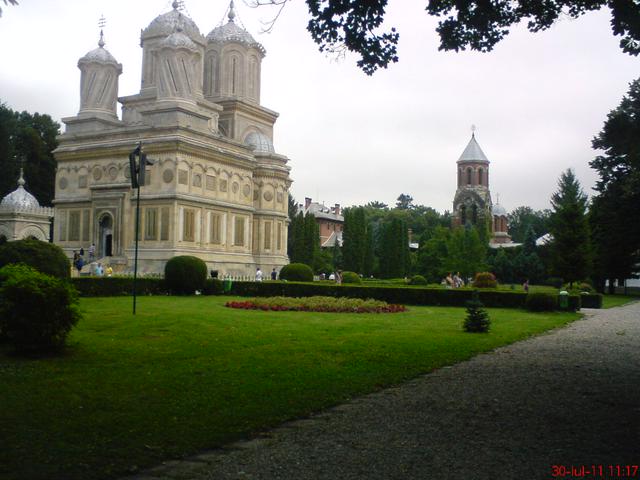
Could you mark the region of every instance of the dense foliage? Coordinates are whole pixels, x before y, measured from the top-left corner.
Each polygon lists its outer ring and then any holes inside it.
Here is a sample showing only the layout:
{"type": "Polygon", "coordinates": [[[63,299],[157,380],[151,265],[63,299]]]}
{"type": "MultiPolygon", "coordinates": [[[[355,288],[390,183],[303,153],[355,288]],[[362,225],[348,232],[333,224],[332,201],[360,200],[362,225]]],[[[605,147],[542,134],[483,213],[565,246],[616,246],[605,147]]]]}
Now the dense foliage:
{"type": "Polygon", "coordinates": [[[571,284],[577,281],[587,278],[591,272],[590,231],[586,213],[587,205],[587,197],[582,190],[580,184],[572,170],[569,169],[562,173],[558,183],[558,191],[552,195],[551,203],[553,208],[550,224],[550,229],[553,239],[551,246],[553,267],[556,274],[571,284]]]}
{"type": "Polygon", "coordinates": [[[165,281],[167,286],[172,293],[182,295],[190,295],[203,290],[207,276],[207,268],[204,261],[194,256],[177,256],[170,259],[165,266],[165,281]]]}
{"type": "Polygon", "coordinates": [[[81,317],[77,304],[77,292],[69,282],[40,272],[26,265],[6,265],[0,269],[0,334],[19,351],[49,351],[59,349],[64,346],[68,334],[81,317]]]}
{"type": "Polygon", "coordinates": [[[598,195],[593,198],[590,214],[590,222],[594,247],[594,278],[599,289],[603,291],[605,280],[609,280],[609,284],[612,294],[615,280],[621,281],[631,276],[640,262],[640,186],[640,78],[631,83],[627,94],[616,109],[610,112],[601,132],[594,139],[592,144],[594,149],[602,150],[603,154],[597,156],[590,164],[598,173],[599,177],[596,187],[598,195]]]}
{"type": "Polygon", "coordinates": [[[271,311],[307,311],[341,313],[393,313],[402,312],[407,309],[402,305],[389,304],[385,302],[370,299],[348,298],[340,298],[315,296],[313,297],[292,298],[290,297],[278,297],[258,298],[242,301],[231,301],[224,304],[228,307],[232,308],[249,309],[271,311]]]}
{"type": "MultiPolygon", "coordinates": [[[[572,0],[557,0],[537,1],[515,0],[511,2],[482,2],[475,0],[429,0],[426,7],[427,14],[440,19],[436,30],[440,37],[440,50],[455,51],[470,49],[487,53],[509,33],[510,29],[524,21],[531,32],[536,32],[550,28],[561,17],[577,18],[588,12],[605,8],[611,11],[611,25],[613,35],[621,36],[620,47],[627,54],[638,55],[640,49],[640,5],[631,1],[595,0],[586,1],[572,0]]],[[[367,75],[398,61],[397,49],[399,34],[394,27],[381,29],[384,22],[388,0],[355,0],[349,1],[327,0],[306,0],[311,17],[306,28],[321,52],[343,54],[346,50],[360,56],[357,64],[367,75]]],[[[250,0],[253,5],[273,4],[283,6],[290,0],[250,0]]]]}
{"type": "Polygon", "coordinates": [[[56,163],[52,151],[58,146],[57,137],[60,133],[60,125],[52,120],[49,115],[33,114],[26,112],[17,112],[0,103],[0,169],[3,173],[0,177],[0,198],[16,189],[20,168],[24,167],[25,188],[36,197],[40,204],[44,206],[50,206],[54,196],[54,190],[56,163]]]}
{"type": "Polygon", "coordinates": [[[293,281],[297,281],[308,282],[313,281],[313,272],[309,266],[305,264],[299,263],[290,263],[290,264],[283,266],[278,277],[282,280],[293,281]]]}
{"type": "Polygon", "coordinates": [[[466,332],[473,333],[485,333],[489,331],[490,325],[490,319],[488,313],[482,307],[484,306],[479,299],[477,291],[474,291],[472,299],[466,302],[466,310],[467,314],[463,324],[463,328],[466,332]]]}
{"type": "Polygon", "coordinates": [[[0,267],[9,264],[13,264],[22,263],[30,266],[43,273],[59,278],[66,279],[70,277],[70,262],[61,248],[54,244],[33,239],[25,239],[5,243],[0,246],[0,267]]]}
{"type": "Polygon", "coordinates": [[[508,232],[513,242],[520,243],[524,242],[526,236],[529,229],[533,230],[535,237],[540,237],[549,232],[549,219],[552,212],[547,209],[538,211],[534,211],[531,207],[521,205],[508,214],[508,232]]]}

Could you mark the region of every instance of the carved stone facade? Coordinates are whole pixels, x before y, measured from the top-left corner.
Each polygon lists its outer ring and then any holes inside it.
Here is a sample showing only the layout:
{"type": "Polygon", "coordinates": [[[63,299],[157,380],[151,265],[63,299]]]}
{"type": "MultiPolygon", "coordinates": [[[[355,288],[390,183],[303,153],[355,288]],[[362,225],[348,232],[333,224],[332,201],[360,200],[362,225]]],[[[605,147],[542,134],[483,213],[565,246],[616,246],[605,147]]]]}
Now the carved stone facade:
{"type": "Polygon", "coordinates": [[[507,232],[507,214],[504,208],[498,204],[492,204],[491,195],[489,187],[489,161],[475,139],[475,134],[472,134],[471,139],[457,162],[457,188],[454,199],[452,223],[454,227],[468,224],[481,225],[484,221],[490,229],[492,235],[491,244],[500,244],[512,242],[507,232]]]}
{"type": "Polygon", "coordinates": [[[205,39],[192,19],[185,16],[174,1],[174,9],[157,17],[141,34],[143,57],[141,90],[138,94],[117,98],[117,77],[123,69],[105,49],[102,37],[98,48],[81,58],[81,108],[77,116],[64,119],[66,130],[55,153],[58,164],[55,199],[56,219],[54,241],[71,256],[73,250],[95,243],[98,258],[108,257],[104,262],[122,265],[121,270],[132,270],[134,254],[136,193],[130,186],[128,155],[141,141],[145,154],[155,162],[147,168],[146,184],[141,188],[140,205],[139,269],[144,272],[162,272],[167,259],[177,255],[192,255],[202,258],[211,270],[217,270],[223,275],[251,275],[259,264],[264,271],[287,264],[288,193],[291,182],[287,158],[276,153],[273,144],[273,126],[279,114],[260,106],[260,63],[266,52],[248,33],[235,24],[232,1],[228,23],[214,29],[205,39]],[[122,104],[122,120],[117,117],[116,100],[122,104]]]}

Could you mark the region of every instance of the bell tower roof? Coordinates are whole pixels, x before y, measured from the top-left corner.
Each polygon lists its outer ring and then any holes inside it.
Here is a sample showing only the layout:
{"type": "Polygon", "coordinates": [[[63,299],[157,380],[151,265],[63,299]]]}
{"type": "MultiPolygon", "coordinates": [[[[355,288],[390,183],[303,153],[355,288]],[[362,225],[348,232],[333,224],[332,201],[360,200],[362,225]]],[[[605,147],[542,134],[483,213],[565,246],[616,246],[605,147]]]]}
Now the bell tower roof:
{"type": "Polygon", "coordinates": [[[466,147],[459,159],[458,162],[475,162],[479,161],[484,162],[489,162],[489,161],[482,150],[475,138],[475,133],[472,133],[472,137],[466,147]]]}

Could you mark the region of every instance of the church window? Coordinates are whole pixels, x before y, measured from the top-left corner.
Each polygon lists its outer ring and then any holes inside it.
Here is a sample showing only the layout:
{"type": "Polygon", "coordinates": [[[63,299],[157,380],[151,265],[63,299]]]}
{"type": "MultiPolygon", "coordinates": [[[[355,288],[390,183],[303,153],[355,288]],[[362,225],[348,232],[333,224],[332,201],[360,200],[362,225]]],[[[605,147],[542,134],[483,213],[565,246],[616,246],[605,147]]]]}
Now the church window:
{"type": "Polygon", "coordinates": [[[179,169],[178,172],[178,183],[184,185],[188,185],[188,171],[186,170],[179,169]]]}
{"type": "Polygon", "coordinates": [[[271,238],[272,226],[272,222],[265,222],[264,229],[264,249],[266,250],[270,250],[271,248],[271,238]]]}
{"type": "Polygon", "coordinates": [[[145,212],[145,227],[144,240],[157,240],[157,208],[148,208],[145,212]]]}
{"type": "Polygon", "coordinates": [[[183,241],[187,241],[191,242],[195,241],[195,210],[191,209],[184,209],[183,226],[183,241]]]}
{"type": "Polygon", "coordinates": [[[71,211],[69,215],[69,236],[68,241],[80,241],[80,226],[81,220],[80,215],[80,211],[71,211]]]}
{"type": "Polygon", "coordinates": [[[244,246],[245,242],[245,218],[241,217],[235,217],[234,228],[234,246],[244,246]]]}
{"type": "Polygon", "coordinates": [[[483,185],[483,170],[481,167],[478,171],[478,183],[479,185],[483,185]]]}
{"type": "Polygon", "coordinates": [[[193,175],[192,184],[194,187],[201,188],[202,184],[202,178],[200,174],[195,174],[193,175]]]}
{"type": "Polygon", "coordinates": [[[210,243],[215,244],[221,244],[221,227],[222,223],[221,220],[222,216],[218,213],[213,213],[212,211],[210,219],[210,243]]]}
{"type": "Polygon", "coordinates": [[[460,208],[460,213],[461,225],[465,225],[467,220],[466,213],[466,206],[464,205],[463,204],[460,208]]]}
{"type": "Polygon", "coordinates": [[[472,222],[474,225],[477,224],[478,218],[478,209],[477,205],[474,204],[472,208],[472,222]]]}
{"type": "Polygon", "coordinates": [[[467,168],[467,185],[471,185],[472,183],[472,170],[471,168],[467,168]]]}
{"type": "Polygon", "coordinates": [[[276,248],[279,252],[282,248],[282,223],[278,222],[276,230],[277,235],[276,236],[276,248]]]}
{"type": "Polygon", "coordinates": [[[161,218],[160,241],[167,241],[169,238],[169,208],[161,208],[161,218]]]}
{"type": "Polygon", "coordinates": [[[219,186],[221,192],[227,192],[228,186],[228,181],[226,180],[220,180],[219,186]]]}
{"type": "Polygon", "coordinates": [[[86,188],[87,186],[87,175],[80,175],[78,178],[78,187],[81,188],[86,188]]]}
{"type": "Polygon", "coordinates": [[[231,93],[235,95],[236,93],[237,73],[237,58],[233,58],[232,61],[232,69],[231,76],[232,84],[231,88],[232,92],[231,93]]]}
{"type": "Polygon", "coordinates": [[[56,215],[56,219],[59,223],[59,237],[60,241],[66,241],[67,235],[66,226],[67,228],[67,211],[61,211],[59,215],[56,215]]]}
{"type": "Polygon", "coordinates": [[[216,187],[215,181],[215,177],[211,175],[206,175],[206,189],[208,190],[215,191],[216,187]]]}
{"type": "Polygon", "coordinates": [[[90,241],[90,210],[86,209],[85,208],[82,212],[82,240],[86,242],[90,241]]]}

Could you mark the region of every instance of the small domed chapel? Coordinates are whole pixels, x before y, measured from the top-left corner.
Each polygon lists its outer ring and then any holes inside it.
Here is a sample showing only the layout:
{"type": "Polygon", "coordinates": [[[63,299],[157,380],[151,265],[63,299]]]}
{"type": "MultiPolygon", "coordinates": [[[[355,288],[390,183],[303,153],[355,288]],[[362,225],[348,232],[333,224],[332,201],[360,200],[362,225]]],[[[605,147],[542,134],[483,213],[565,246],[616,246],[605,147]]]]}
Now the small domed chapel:
{"type": "Polygon", "coordinates": [[[140,190],[139,269],[144,272],[162,272],[167,259],[177,255],[194,255],[204,260],[209,268],[222,274],[249,275],[259,266],[265,271],[286,265],[288,193],[291,182],[287,157],[276,153],[273,144],[273,128],[279,114],[260,105],[261,63],[266,51],[246,30],[238,25],[232,0],[228,10],[227,22],[203,36],[194,21],[182,12],[177,1],[172,10],[157,17],[140,33],[143,52],[140,93],[118,98],[118,78],[123,68],[106,48],[101,31],[98,47],[80,58],[80,109],[76,116],[63,119],[66,129],[54,153],[58,163],[56,178],[54,241],[71,256],[73,250],[95,244],[97,258],[103,258],[123,271],[132,270],[134,253],[136,190],[131,189],[128,155],[141,141],[145,154],[155,162],[147,167],[145,184],[140,190]],[[122,104],[122,119],[117,114],[117,102],[122,104]]]}

